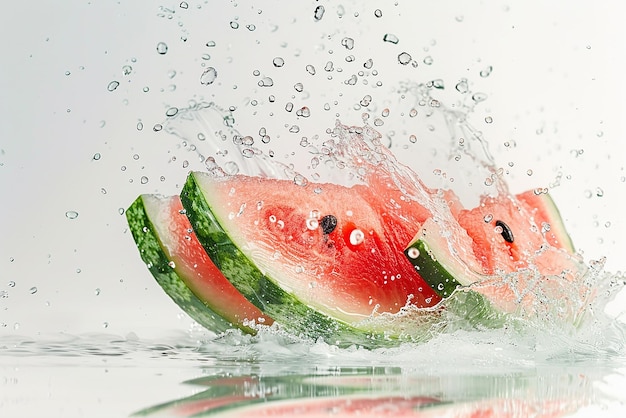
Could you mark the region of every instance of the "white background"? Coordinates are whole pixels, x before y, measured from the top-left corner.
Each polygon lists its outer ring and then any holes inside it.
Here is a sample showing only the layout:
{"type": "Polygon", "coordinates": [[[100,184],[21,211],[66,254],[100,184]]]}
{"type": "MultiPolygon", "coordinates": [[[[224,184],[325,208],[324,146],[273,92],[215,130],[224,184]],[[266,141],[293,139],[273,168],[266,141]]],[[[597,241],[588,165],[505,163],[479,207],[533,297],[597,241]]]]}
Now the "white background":
{"type": "Polygon", "coordinates": [[[361,111],[353,108],[364,94],[372,94],[380,112],[395,82],[404,78],[424,82],[441,77],[446,83],[445,94],[455,95],[454,84],[464,76],[489,97],[472,115],[473,123],[483,130],[501,167],[514,162],[507,179],[515,191],[550,184],[562,172],[561,185],[551,190],[576,244],[587,260],[606,256],[609,271],[625,270],[626,228],[622,206],[626,189],[625,105],[626,39],[621,2],[562,1],[488,2],[469,1],[302,2],[190,1],[186,10],[177,2],[92,2],[71,0],[11,2],[0,16],[0,32],[3,43],[0,65],[0,227],[0,335],[44,335],[62,332],[158,335],[164,330],[186,328],[190,322],[155,284],[138,255],[119,209],[127,207],[139,193],[176,193],[190,168],[199,168],[192,155],[180,148],[175,138],[151,128],[164,120],[169,106],[185,107],[190,99],[215,101],[224,107],[235,106],[238,122],[253,133],[267,125],[277,157],[289,162],[301,136],[320,134],[339,116],[344,123],[359,124],[361,111]],[[372,58],[380,75],[347,87],[343,81],[359,71],[367,58],[372,58]],[[287,101],[310,105],[313,117],[303,121],[282,109],[287,101]],[[215,67],[219,78],[210,86],[200,84],[200,75],[209,66],[215,67]],[[399,65],[396,56],[406,50],[419,62],[417,68],[399,65]],[[270,74],[276,83],[271,91],[258,86],[259,78],[270,74]],[[313,10],[322,3],[327,11],[320,22],[313,22],[313,10]],[[345,36],[355,39],[355,48],[349,52],[340,43],[345,36]],[[382,42],[385,33],[393,33],[401,40],[397,45],[382,42]],[[322,68],[329,59],[343,72],[326,73],[322,68]],[[285,58],[286,66],[278,70],[271,64],[275,55],[285,58]],[[291,86],[298,81],[305,83],[305,95],[298,94],[291,86]],[[286,127],[299,122],[302,131],[293,137],[286,127]],[[164,41],[169,47],[166,55],[157,54],[156,45],[164,41]],[[307,63],[316,66],[315,77],[305,72],[307,63]],[[111,80],[121,83],[112,93],[106,89],[111,80]],[[493,69],[488,78],[478,74],[490,65],[493,69]],[[68,210],[78,212],[76,220],[66,217],[68,210]],[[434,58],[432,66],[422,63],[426,56],[434,58]],[[129,75],[122,74],[125,64],[133,67],[129,75]],[[514,149],[502,145],[509,140],[518,144],[514,149]],[[277,96],[274,104],[267,102],[269,93],[277,96]],[[324,112],[322,104],[330,102],[332,109],[324,112]],[[382,11],[381,19],[373,16],[376,8],[382,11]],[[251,98],[259,101],[257,108],[249,104],[251,98]],[[354,54],[354,64],[344,60],[354,54]]]}

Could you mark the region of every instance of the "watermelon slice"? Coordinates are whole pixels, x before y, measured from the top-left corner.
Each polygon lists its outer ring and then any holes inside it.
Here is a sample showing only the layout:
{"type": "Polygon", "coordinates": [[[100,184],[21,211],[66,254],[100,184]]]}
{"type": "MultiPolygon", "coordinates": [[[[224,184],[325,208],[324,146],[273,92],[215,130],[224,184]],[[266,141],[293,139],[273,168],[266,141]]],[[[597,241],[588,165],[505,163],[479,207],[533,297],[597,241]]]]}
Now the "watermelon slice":
{"type": "Polygon", "coordinates": [[[547,311],[537,306],[549,301],[561,317],[575,322],[579,319],[590,290],[581,283],[576,283],[584,274],[586,267],[580,258],[574,254],[574,247],[566,231],[554,202],[548,194],[529,191],[513,197],[509,196],[484,197],[478,207],[471,210],[461,210],[457,217],[459,227],[455,228],[436,218],[428,219],[404,251],[416,270],[441,297],[446,298],[459,288],[472,289],[484,295],[497,310],[510,313],[538,314],[547,311]],[[449,230],[457,231],[453,237],[449,230]]]}
{"type": "Polygon", "coordinates": [[[240,294],[211,261],[193,233],[188,219],[184,214],[182,204],[178,196],[170,197],[161,197],[153,195],[140,195],[126,212],[132,234],[142,257],[157,281],[170,297],[197,322],[209,329],[218,332],[235,327],[249,333],[255,333],[254,324],[272,325],[273,320],[265,315],[240,294]]]}
{"type": "MultiPolygon", "coordinates": [[[[380,197],[364,186],[345,187],[332,184],[313,184],[303,187],[288,181],[238,175],[221,180],[203,173],[191,173],[183,190],[181,197],[196,234],[214,262],[239,290],[265,313],[281,304],[278,300],[269,301],[262,287],[278,289],[317,311],[346,323],[355,324],[371,316],[374,311],[394,313],[410,303],[422,307],[432,307],[442,299],[414,271],[402,252],[406,243],[415,235],[416,228],[430,213],[414,202],[407,202],[405,210],[393,211],[372,202],[380,202],[380,197]]],[[[400,191],[390,191],[396,198],[400,203],[400,191]]],[[[269,314],[279,321],[278,313],[269,314]]],[[[293,313],[286,312],[288,318],[293,318],[293,313]]]]}

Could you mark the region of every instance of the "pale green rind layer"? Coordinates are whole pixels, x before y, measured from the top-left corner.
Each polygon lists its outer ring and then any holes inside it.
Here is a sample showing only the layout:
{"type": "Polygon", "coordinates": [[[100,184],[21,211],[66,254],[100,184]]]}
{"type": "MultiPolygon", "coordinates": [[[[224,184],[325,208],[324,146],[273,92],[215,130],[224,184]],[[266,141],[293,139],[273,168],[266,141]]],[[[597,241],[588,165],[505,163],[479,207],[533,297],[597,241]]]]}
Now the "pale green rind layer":
{"type": "Polygon", "coordinates": [[[146,210],[144,202],[144,196],[139,196],[127,210],[126,215],[131,233],[135,241],[141,257],[160,286],[180,308],[201,325],[210,330],[219,333],[235,327],[205,305],[185,284],[175,269],[170,266],[170,262],[162,248],[162,244],[146,210]]]}
{"type": "MultiPolygon", "coordinates": [[[[555,234],[563,245],[563,247],[573,254],[576,252],[574,244],[564,225],[560,212],[554,201],[550,195],[546,193],[541,194],[542,199],[545,203],[545,208],[550,213],[549,222],[551,227],[550,231],[555,234]]],[[[541,229],[541,224],[537,226],[541,229]]]]}
{"type": "Polygon", "coordinates": [[[267,315],[271,317],[284,329],[296,335],[313,339],[322,338],[328,343],[340,346],[359,345],[370,347],[396,345],[400,337],[393,332],[386,333],[357,328],[330,317],[311,308],[292,294],[287,292],[271,279],[263,274],[248,257],[233,242],[211,210],[211,197],[206,195],[199,185],[196,176],[207,175],[202,173],[190,173],[181,194],[181,200],[197,237],[214,263],[234,286],[254,305],[267,315]]]}

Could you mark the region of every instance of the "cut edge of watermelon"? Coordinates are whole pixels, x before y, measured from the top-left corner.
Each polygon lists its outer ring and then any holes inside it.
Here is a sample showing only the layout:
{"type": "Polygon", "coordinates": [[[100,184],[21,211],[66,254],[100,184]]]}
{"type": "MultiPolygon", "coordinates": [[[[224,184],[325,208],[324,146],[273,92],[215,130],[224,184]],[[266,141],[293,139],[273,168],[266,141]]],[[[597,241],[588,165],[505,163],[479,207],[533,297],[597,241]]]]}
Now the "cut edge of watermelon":
{"type": "Polygon", "coordinates": [[[181,200],[197,237],[211,259],[229,281],[254,305],[267,315],[271,317],[285,330],[296,335],[311,339],[321,338],[328,343],[342,347],[357,345],[373,348],[394,345],[406,339],[412,342],[412,337],[405,334],[404,330],[400,330],[378,327],[375,322],[365,320],[360,324],[349,324],[318,311],[285,290],[277,283],[258,269],[245,253],[240,250],[230,237],[212,211],[209,202],[201,186],[201,176],[212,178],[210,174],[191,171],[181,193],[181,200]]]}
{"type": "Polygon", "coordinates": [[[562,248],[573,254],[577,251],[570,236],[567,231],[560,212],[555,202],[549,193],[544,193],[536,194],[532,189],[523,193],[516,195],[517,199],[523,202],[536,211],[533,215],[534,220],[540,230],[544,226],[540,223],[548,222],[550,226],[550,230],[545,232],[544,236],[550,245],[562,248]],[[536,203],[543,203],[540,206],[536,203]]]}
{"type": "Polygon", "coordinates": [[[191,291],[176,271],[176,269],[171,267],[171,262],[163,249],[161,242],[144,204],[144,195],[140,195],[125,212],[130,230],[142,259],[159,285],[174,302],[194,320],[204,327],[213,332],[220,333],[233,328],[232,324],[225,320],[219,315],[208,307],[191,291]]]}

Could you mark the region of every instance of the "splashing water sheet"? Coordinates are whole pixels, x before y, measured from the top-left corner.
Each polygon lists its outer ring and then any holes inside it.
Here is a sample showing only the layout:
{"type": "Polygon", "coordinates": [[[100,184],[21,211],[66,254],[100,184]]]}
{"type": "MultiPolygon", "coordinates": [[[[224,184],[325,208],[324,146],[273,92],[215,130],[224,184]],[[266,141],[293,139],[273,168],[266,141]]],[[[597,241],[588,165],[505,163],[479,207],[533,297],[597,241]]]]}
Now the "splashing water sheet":
{"type": "MultiPolygon", "coordinates": [[[[153,5],[111,4],[73,0],[54,5],[40,1],[14,4],[0,28],[4,39],[21,39],[5,44],[0,86],[4,98],[0,121],[0,189],[6,206],[0,224],[0,416],[52,416],[400,416],[453,417],[498,416],[622,416],[626,411],[624,342],[626,224],[619,208],[626,186],[623,113],[625,52],[618,40],[624,32],[616,5],[562,1],[489,4],[351,1],[264,2],[186,1],[153,5]],[[466,271],[475,282],[425,309],[403,299],[394,313],[374,305],[372,314],[350,325],[400,331],[405,338],[392,344],[335,344],[312,333],[297,335],[279,326],[258,326],[254,336],[239,330],[211,330],[198,325],[165,294],[141,259],[125,217],[128,207],[139,194],[179,195],[191,170],[221,179],[244,175],[278,180],[323,193],[325,183],[359,190],[393,190],[398,197],[384,203],[390,218],[406,216],[402,205],[417,204],[430,214],[429,233],[435,230],[452,272],[466,271]],[[563,249],[570,244],[549,241],[520,257],[512,250],[507,272],[465,256],[480,248],[480,238],[459,234],[461,208],[476,208],[486,232],[512,248],[528,236],[510,219],[494,219],[488,200],[511,203],[531,231],[547,237],[559,229],[523,210],[519,192],[552,196],[574,245],[573,254],[563,249]],[[495,310],[482,310],[468,295],[482,295],[495,310]]],[[[306,228],[328,235],[341,225],[341,216],[309,216],[306,228]]],[[[369,245],[367,231],[356,229],[346,239],[354,247],[369,245]]],[[[254,209],[237,206],[233,216],[254,209]]],[[[407,255],[425,256],[411,246],[407,255]]],[[[290,271],[304,270],[297,262],[290,271]]]]}

